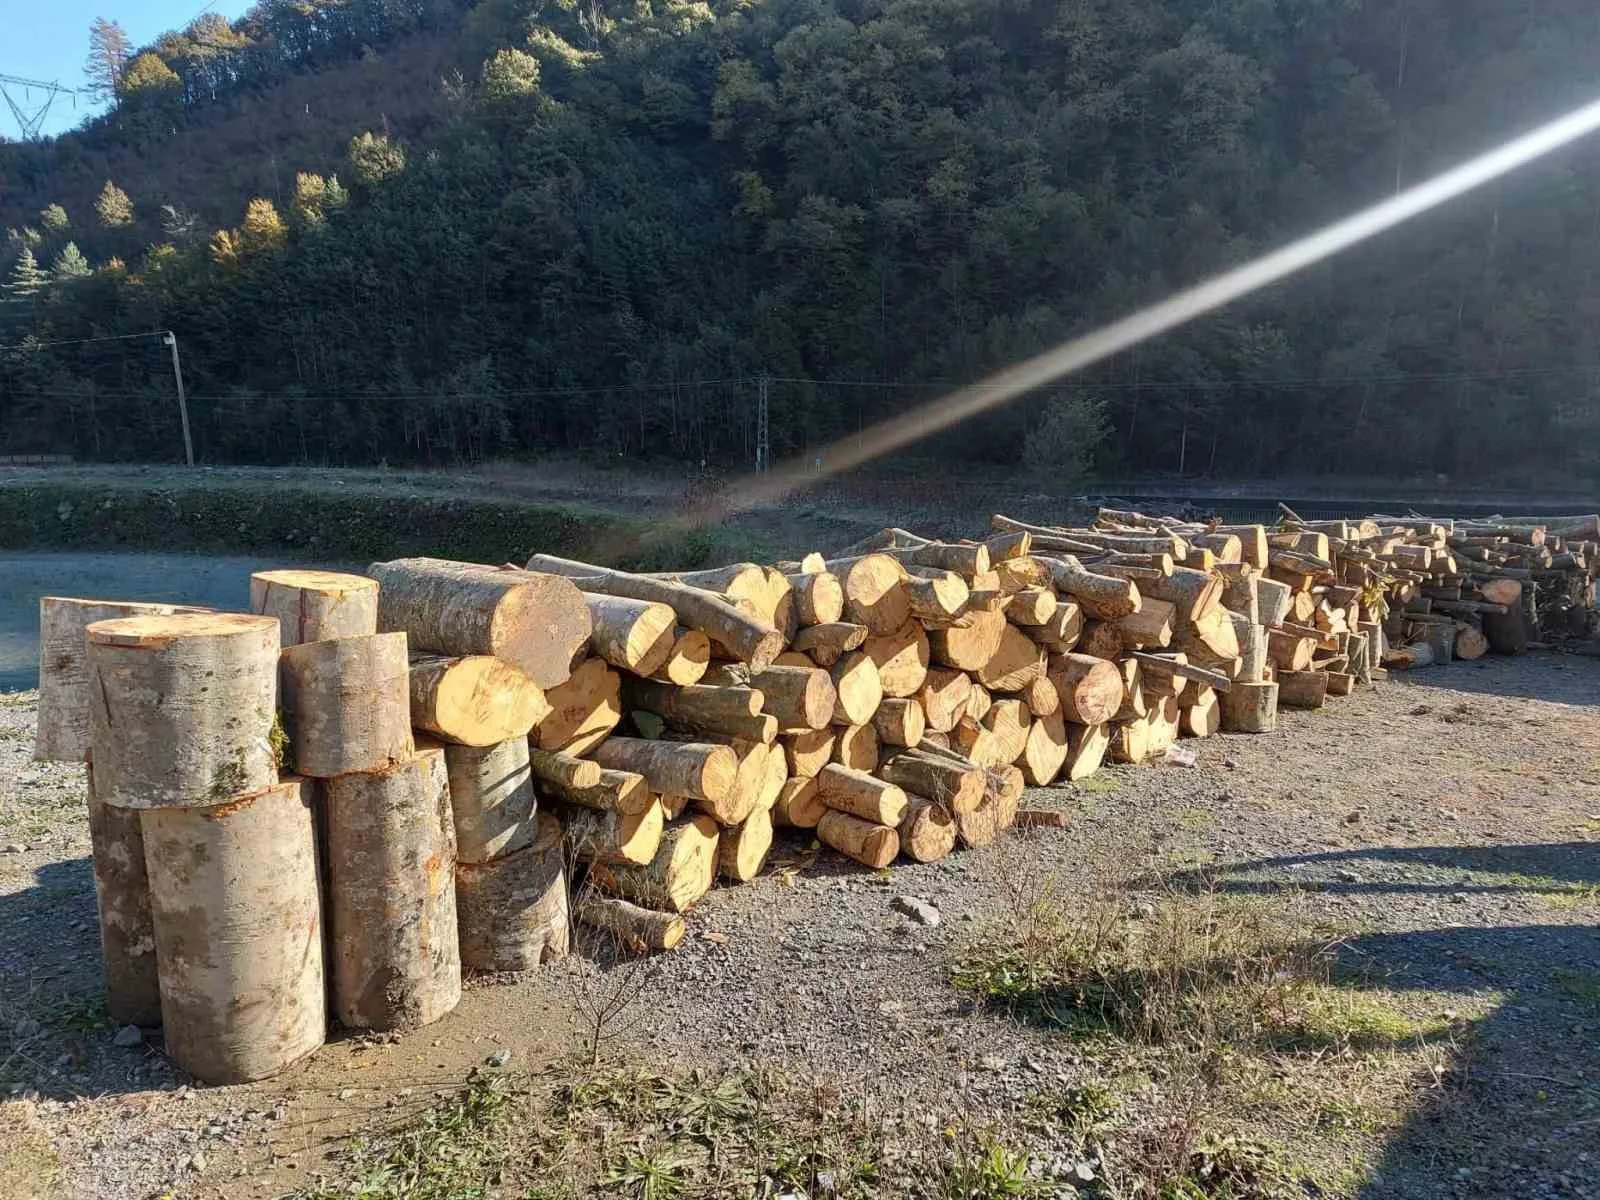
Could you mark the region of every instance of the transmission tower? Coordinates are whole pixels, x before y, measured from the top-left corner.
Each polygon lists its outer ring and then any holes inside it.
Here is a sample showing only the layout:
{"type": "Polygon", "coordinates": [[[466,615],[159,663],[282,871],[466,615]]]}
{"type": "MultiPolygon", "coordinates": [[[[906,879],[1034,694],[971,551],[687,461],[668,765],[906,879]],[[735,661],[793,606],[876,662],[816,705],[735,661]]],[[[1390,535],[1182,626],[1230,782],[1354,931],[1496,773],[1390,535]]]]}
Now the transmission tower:
{"type": "Polygon", "coordinates": [[[23,141],[39,138],[39,132],[57,96],[62,95],[71,96],[75,107],[78,90],[64,86],[52,81],[41,81],[0,74],[0,94],[18,124],[23,141]],[[35,97],[35,91],[43,93],[42,99],[35,97]]]}

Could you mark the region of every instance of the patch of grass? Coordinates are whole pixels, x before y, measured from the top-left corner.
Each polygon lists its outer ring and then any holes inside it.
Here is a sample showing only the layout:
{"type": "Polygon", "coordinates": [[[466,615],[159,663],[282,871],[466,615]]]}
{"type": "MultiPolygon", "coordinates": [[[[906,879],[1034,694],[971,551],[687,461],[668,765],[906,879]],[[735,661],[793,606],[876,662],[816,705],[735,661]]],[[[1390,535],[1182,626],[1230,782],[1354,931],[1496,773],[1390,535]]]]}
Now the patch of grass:
{"type": "Polygon", "coordinates": [[[1558,968],[1551,971],[1549,980],[1556,991],[1579,1002],[1585,1010],[1600,1016],[1600,972],[1571,968],[1558,968]]]}
{"type": "Polygon", "coordinates": [[[1067,785],[1072,791],[1089,794],[1108,794],[1118,790],[1123,786],[1123,781],[1118,774],[1107,772],[1094,775],[1067,785]]]}
{"type": "Polygon", "coordinates": [[[1203,830],[1215,828],[1219,821],[1215,814],[1206,809],[1194,807],[1185,807],[1174,814],[1175,819],[1179,825],[1188,830],[1203,830]]]}
{"type": "Polygon", "coordinates": [[[322,1178],[290,1194],[287,1200],[350,1200],[480,1200],[498,1183],[510,1152],[507,1134],[515,1109],[510,1088],[502,1077],[478,1076],[457,1096],[423,1113],[419,1118],[397,1129],[351,1142],[342,1165],[343,1183],[322,1178]]]}

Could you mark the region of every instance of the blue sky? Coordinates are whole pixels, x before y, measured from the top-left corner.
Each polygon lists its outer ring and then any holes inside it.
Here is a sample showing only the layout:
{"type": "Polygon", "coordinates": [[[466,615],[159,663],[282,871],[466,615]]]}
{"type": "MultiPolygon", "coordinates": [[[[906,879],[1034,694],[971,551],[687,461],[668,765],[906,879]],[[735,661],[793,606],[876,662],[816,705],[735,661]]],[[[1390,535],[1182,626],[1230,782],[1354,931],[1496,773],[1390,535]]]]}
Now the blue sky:
{"type": "MultiPolygon", "coordinates": [[[[217,0],[209,6],[202,0],[0,0],[0,74],[57,82],[70,87],[82,87],[90,24],[98,15],[121,22],[135,46],[144,45],[166,30],[181,27],[207,8],[234,19],[250,7],[251,0],[217,0]]],[[[57,96],[43,130],[53,134],[73,126],[94,110],[86,97],[78,96],[75,110],[70,97],[57,96]]],[[[0,101],[0,134],[12,140],[20,134],[9,108],[0,101]]],[[[5,85],[24,108],[34,108],[42,98],[36,90],[30,99],[21,89],[5,85]]]]}

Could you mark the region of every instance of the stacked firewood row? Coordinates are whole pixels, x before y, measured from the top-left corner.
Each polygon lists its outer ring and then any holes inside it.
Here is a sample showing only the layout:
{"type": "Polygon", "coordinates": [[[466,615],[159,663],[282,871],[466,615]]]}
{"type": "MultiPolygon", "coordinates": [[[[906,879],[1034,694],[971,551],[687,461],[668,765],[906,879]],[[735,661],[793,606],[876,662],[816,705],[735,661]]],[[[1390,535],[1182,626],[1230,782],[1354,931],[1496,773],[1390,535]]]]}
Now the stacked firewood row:
{"type": "Polygon", "coordinates": [[[986,540],[937,540],[892,528],[828,555],[678,574],[642,575],[536,553],[523,568],[420,558],[373,564],[365,576],[277,570],[252,577],[249,614],[53,598],[43,600],[38,756],[90,763],[89,803],[110,1011],[118,1021],[164,1027],[169,1052],[182,1067],[212,1083],[270,1075],[322,1043],[328,1022],[377,1031],[432,1022],[457,1004],[463,971],[520,971],[566,954],[573,920],[637,950],[671,949],[685,934],[683,917],[715,884],[756,878],[784,827],[872,868],[988,845],[1019,818],[1024,788],[1084,779],[1105,763],[1186,757],[1179,738],[1275,729],[1279,706],[1318,707],[1395,665],[1418,664],[1448,630],[1449,653],[1473,654],[1472,631],[1493,645],[1499,618],[1593,603],[1595,547],[1581,531],[1391,519],[1222,526],[1103,509],[1089,525],[1033,525],[996,515],[986,540]]]}

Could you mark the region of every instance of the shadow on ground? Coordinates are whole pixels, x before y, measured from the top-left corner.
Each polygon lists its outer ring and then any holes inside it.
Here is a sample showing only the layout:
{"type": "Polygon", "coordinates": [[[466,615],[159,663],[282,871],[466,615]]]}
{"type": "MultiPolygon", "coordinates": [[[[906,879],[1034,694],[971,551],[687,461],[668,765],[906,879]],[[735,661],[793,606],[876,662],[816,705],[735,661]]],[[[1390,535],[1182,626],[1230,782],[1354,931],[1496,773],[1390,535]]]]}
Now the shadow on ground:
{"type": "Polygon", "coordinates": [[[1490,657],[1470,662],[1455,662],[1446,667],[1412,672],[1394,671],[1388,676],[1391,683],[1489,696],[1501,701],[1513,698],[1588,707],[1600,707],[1600,657],[1538,652],[1516,659],[1490,657]],[[1507,666],[1531,668],[1524,672],[1506,670],[1507,666]]]}

